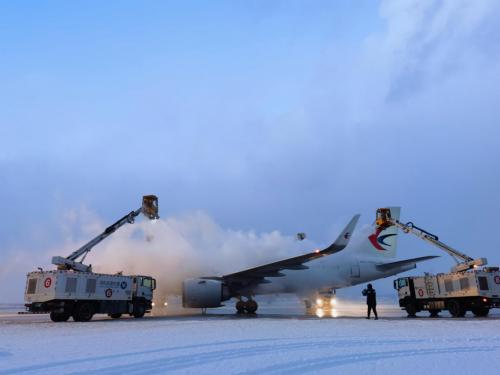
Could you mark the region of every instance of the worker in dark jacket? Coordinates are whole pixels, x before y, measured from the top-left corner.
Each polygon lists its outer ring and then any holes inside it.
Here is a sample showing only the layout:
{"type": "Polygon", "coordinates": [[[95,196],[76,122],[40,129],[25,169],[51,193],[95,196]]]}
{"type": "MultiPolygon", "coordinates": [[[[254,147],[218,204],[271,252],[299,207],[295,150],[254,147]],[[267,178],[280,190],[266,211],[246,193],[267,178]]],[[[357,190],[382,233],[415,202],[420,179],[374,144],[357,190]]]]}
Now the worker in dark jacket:
{"type": "Polygon", "coordinates": [[[377,314],[376,307],[376,292],[374,288],[373,290],[372,284],[368,284],[366,289],[363,290],[362,293],[365,297],[366,295],[366,300],[368,308],[367,315],[367,319],[370,319],[370,314],[372,310],[375,316],[375,320],[379,319],[377,314]]]}

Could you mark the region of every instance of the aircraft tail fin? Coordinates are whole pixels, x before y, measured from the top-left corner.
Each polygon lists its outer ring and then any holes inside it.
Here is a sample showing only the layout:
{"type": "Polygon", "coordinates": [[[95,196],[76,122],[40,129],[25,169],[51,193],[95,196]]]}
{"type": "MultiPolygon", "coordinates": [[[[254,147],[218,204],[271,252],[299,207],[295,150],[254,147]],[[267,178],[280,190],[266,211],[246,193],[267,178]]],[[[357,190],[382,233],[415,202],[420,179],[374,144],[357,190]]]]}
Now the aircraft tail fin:
{"type": "MultiPolygon", "coordinates": [[[[363,239],[357,250],[365,255],[369,255],[377,257],[392,258],[396,257],[397,241],[398,227],[393,226],[383,229],[379,228],[375,224],[371,227],[371,231],[363,239]]],[[[392,218],[398,220],[400,216],[400,207],[390,207],[391,215],[392,218]]]]}

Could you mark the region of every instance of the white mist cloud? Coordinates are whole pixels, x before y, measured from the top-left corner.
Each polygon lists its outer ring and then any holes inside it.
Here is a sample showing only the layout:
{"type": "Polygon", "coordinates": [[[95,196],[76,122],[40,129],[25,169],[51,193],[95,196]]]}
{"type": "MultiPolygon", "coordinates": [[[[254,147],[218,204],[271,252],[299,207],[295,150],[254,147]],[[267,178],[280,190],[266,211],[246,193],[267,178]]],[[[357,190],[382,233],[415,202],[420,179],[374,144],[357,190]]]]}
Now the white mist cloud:
{"type": "Polygon", "coordinates": [[[313,244],[308,241],[298,242],[294,236],[286,236],[277,231],[260,233],[223,228],[204,212],[197,212],[179,216],[162,219],[153,222],[143,219],[138,219],[135,224],[123,227],[93,250],[87,259],[87,263],[92,263],[95,272],[111,273],[122,271],[126,274],[144,274],[153,276],[158,280],[159,295],[180,294],[182,282],[185,278],[203,276],[218,276],[288,257],[313,248],[313,244]]]}
{"type": "MultiPolygon", "coordinates": [[[[185,278],[203,276],[219,276],[291,256],[314,248],[314,244],[307,240],[299,242],[292,236],[286,236],[277,231],[258,233],[251,230],[244,231],[223,228],[206,213],[199,211],[178,216],[174,216],[152,221],[139,217],[134,224],[126,224],[94,248],[88,255],[84,263],[93,265],[93,272],[135,274],[151,275],[157,279],[159,297],[169,294],[180,294],[182,282],[185,278]]],[[[30,250],[19,250],[15,251],[0,263],[0,302],[22,302],[26,273],[41,267],[48,269],[55,268],[50,263],[51,257],[57,255],[66,256],[103,231],[106,226],[103,220],[85,206],[68,210],[61,216],[61,232],[65,234],[61,246],[41,251],[34,255],[30,250]]]]}

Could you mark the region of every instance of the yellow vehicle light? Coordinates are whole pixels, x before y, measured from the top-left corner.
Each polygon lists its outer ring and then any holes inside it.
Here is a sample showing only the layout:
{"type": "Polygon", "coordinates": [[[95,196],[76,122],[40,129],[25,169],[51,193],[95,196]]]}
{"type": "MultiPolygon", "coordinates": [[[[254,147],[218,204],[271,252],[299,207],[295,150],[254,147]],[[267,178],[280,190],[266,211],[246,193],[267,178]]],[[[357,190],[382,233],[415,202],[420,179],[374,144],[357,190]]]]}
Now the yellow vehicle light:
{"type": "Polygon", "coordinates": [[[321,318],[324,317],[325,313],[323,309],[319,308],[317,310],[316,308],[316,313],[317,317],[321,318]]]}

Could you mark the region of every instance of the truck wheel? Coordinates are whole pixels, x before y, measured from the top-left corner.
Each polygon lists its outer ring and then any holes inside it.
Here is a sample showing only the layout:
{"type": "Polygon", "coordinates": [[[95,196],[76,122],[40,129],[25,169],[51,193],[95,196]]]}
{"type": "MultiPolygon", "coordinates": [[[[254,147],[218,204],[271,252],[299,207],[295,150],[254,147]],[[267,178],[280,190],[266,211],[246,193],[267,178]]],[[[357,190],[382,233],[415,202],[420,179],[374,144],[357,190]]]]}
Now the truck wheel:
{"type": "Polygon", "coordinates": [[[408,317],[409,317],[413,318],[416,317],[417,308],[413,302],[408,302],[405,307],[406,313],[407,311],[408,317]]]}
{"type": "Polygon", "coordinates": [[[74,311],[73,314],[73,319],[78,322],[86,322],[91,320],[94,314],[94,308],[92,304],[90,303],[81,303],[76,306],[74,311]]]}
{"type": "Polygon", "coordinates": [[[459,317],[464,317],[466,312],[466,310],[458,300],[450,300],[448,303],[448,310],[452,316],[456,318],[459,317]]]}
{"type": "Polygon", "coordinates": [[[70,316],[70,314],[68,313],[61,313],[51,312],[50,315],[50,319],[54,322],[64,322],[68,320],[70,316]]]}
{"type": "Polygon", "coordinates": [[[109,314],[109,318],[110,317],[113,319],[118,319],[123,315],[120,313],[115,313],[113,314],[109,314]]]}
{"type": "Polygon", "coordinates": [[[429,309],[430,316],[431,318],[435,318],[439,317],[439,314],[440,310],[432,309],[430,311],[429,309]]]}
{"type": "Polygon", "coordinates": [[[477,308],[472,308],[472,313],[477,317],[486,317],[489,313],[489,308],[485,307],[475,307],[477,308]]]}
{"type": "Polygon", "coordinates": [[[136,304],[134,307],[133,314],[134,318],[142,318],[145,314],[145,308],[143,304],[136,304]]]}

